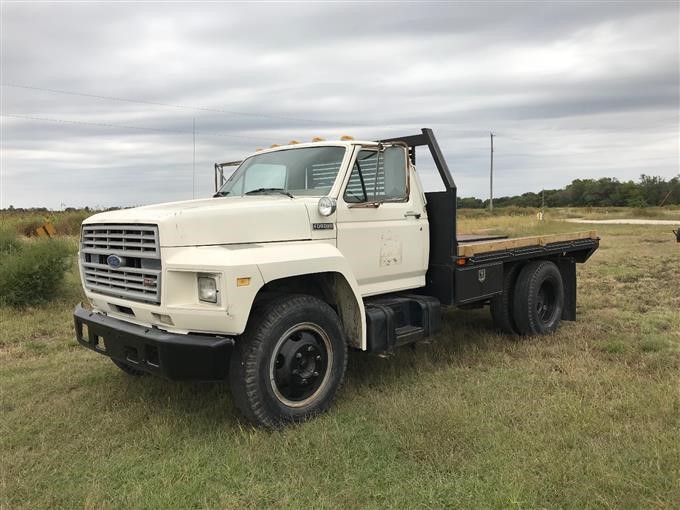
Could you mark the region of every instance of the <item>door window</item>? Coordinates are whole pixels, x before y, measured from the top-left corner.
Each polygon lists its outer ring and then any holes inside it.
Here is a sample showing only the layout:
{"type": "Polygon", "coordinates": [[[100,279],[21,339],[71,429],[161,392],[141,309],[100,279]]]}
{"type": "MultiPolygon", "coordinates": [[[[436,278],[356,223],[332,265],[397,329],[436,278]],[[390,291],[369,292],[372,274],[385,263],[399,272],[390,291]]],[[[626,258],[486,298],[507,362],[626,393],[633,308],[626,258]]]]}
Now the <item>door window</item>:
{"type": "Polygon", "coordinates": [[[389,146],[379,153],[375,150],[364,149],[359,152],[352,170],[344,195],[345,202],[350,203],[402,201],[408,199],[406,172],[406,153],[402,147],[394,146],[389,146]]]}

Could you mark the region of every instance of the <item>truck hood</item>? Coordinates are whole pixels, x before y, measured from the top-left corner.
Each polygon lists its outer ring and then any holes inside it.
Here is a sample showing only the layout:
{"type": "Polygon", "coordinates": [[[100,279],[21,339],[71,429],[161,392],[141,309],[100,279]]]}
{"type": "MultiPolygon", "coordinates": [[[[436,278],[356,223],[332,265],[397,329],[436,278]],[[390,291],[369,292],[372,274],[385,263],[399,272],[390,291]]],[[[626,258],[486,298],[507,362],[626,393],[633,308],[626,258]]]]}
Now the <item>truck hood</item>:
{"type": "Polygon", "coordinates": [[[302,240],[313,238],[308,207],[313,205],[315,211],[318,198],[291,198],[284,196],[261,196],[228,197],[174,202],[100,213],[89,218],[83,223],[90,224],[124,223],[129,224],[158,224],[161,247],[169,247],[213,245],[302,240]]]}

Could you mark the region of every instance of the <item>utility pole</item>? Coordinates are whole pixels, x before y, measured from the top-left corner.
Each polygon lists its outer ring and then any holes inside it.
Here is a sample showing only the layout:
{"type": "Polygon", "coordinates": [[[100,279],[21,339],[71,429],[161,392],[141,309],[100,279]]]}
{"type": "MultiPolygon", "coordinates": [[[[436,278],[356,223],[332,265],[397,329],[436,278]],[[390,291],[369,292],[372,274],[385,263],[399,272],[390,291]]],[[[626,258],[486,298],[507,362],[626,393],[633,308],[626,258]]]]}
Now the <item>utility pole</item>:
{"type": "Polygon", "coordinates": [[[493,212],[493,155],[494,151],[493,144],[494,133],[490,131],[490,195],[489,208],[490,212],[493,212]]]}
{"type": "Polygon", "coordinates": [[[545,202],[545,191],[543,188],[542,193],[541,207],[540,220],[542,221],[544,220],[545,202]]]}
{"type": "Polygon", "coordinates": [[[192,198],[195,199],[196,197],[196,183],[195,168],[196,142],[195,121],[195,117],[193,117],[192,120],[193,147],[192,171],[192,198]]]}

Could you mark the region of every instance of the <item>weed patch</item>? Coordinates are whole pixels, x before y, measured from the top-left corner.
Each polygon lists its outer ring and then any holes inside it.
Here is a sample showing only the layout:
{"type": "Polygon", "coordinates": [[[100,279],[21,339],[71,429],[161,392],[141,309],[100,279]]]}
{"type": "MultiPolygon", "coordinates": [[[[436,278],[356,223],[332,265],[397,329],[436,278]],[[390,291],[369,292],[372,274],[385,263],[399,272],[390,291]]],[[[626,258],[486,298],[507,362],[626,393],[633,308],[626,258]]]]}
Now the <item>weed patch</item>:
{"type": "Polygon", "coordinates": [[[643,352],[658,352],[663,350],[668,347],[668,341],[664,337],[657,335],[649,335],[642,340],[640,344],[640,350],[643,352]]]}
{"type": "Polygon", "coordinates": [[[65,273],[69,266],[69,260],[70,250],[68,244],[60,240],[48,239],[20,243],[17,248],[8,250],[0,256],[0,304],[16,307],[22,307],[48,301],[55,296],[65,273]]]}
{"type": "Polygon", "coordinates": [[[602,345],[601,350],[606,353],[614,355],[624,354],[627,350],[627,346],[625,342],[618,340],[615,340],[606,342],[602,345]]]}

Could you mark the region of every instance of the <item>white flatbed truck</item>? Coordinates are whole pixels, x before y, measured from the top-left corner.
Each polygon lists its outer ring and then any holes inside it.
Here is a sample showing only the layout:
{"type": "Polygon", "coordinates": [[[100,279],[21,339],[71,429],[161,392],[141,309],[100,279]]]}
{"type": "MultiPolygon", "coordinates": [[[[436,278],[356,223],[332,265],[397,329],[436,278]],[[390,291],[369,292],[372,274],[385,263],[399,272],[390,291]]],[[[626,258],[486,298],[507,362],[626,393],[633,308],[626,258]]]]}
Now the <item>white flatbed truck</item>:
{"type": "Polygon", "coordinates": [[[512,336],[553,333],[563,320],[576,320],[576,263],[584,263],[600,245],[595,232],[507,239],[456,236],[456,186],[431,129],[425,129],[419,134],[378,141],[325,141],[288,145],[260,151],[245,158],[212,198],[140,207],[97,214],[83,222],[79,255],[81,279],[91,307],[78,306],[74,313],[76,337],[81,344],[112,359],[119,368],[131,375],[157,374],[172,379],[216,380],[228,378],[236,406],[254,423],[272,428],[306,419],[328,409],[343,381],[349,348],[372,353],[389,353],[399,346],[421,340],[440,331],[443,306],[481,307],[489,304],[496,328],[512,336]],[[415,167],[415,148],[427,146],[444,185],[444,191],[424,192],[415,167]]]}

